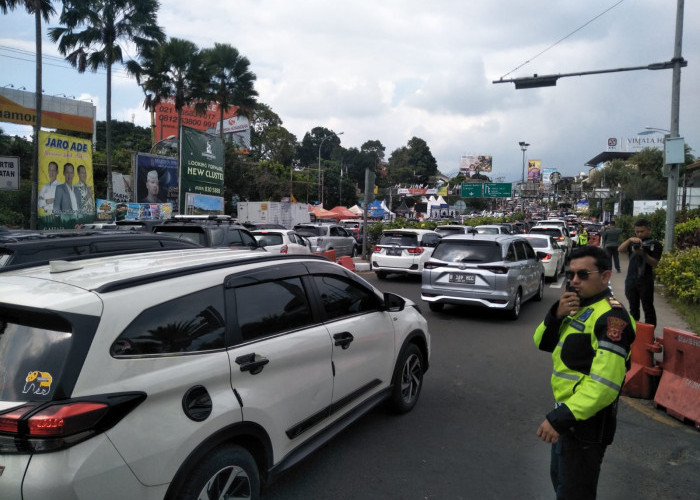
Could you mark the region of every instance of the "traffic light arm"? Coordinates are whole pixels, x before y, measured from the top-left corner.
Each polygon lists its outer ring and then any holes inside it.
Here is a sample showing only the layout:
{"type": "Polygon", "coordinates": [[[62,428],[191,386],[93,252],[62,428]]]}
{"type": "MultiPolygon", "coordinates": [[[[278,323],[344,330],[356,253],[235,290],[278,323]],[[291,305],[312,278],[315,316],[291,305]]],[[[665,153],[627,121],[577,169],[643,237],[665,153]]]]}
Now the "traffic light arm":
{"type": "MultiPolygon", "coordinates": [[[[522,89],[555,86],[559,78],[575,76],[583,76],[596,74],[643,70],[653,70],[672,69],[677,61],[674,59],[668,62],[654,63],[645,66],[641,66],[590,71],[573,73],[549,75],[539,75],[535,74],[531,77],[527,77],[510,79],[501,79],[493,81],[492,84],[503,83],[514,83],[516,89],[522,89]]],[[[680,57],[681,67],[687,67],[687,61],[680,57]]]]}

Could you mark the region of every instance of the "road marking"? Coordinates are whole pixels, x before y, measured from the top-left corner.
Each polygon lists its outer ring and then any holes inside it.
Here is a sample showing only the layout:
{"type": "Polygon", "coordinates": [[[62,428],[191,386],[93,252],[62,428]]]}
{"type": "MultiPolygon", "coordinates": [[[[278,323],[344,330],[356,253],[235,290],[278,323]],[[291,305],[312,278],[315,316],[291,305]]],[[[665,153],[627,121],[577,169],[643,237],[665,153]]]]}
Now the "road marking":
{"type": "Polygon", "coordinates": [[[689,433],[696,434],[695,430],[682,423],[660,410],[651,406],[643,400],[623,396],[619,398],[631,407],[649,418],[654,420],[660,423],[665,424],[671,427],[677,428],[689,433]]]}

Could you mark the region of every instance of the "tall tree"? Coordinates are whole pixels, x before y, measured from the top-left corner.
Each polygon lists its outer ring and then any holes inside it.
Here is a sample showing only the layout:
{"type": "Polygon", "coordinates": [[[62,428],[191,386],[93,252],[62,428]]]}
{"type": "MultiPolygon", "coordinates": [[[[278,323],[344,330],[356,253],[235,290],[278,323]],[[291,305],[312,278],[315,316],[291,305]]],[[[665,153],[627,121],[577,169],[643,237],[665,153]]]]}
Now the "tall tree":
{"type": "Polygon", "coordinates": [[[42,81],[42,42],[41,25],[42,18],[46,23],[55,12],[51,0],[0,0],[0,10],[4,15],[9,10],[13,10],[19,6],[24,6],[28,13],[33,14],[35,21],[35,45],[36,49],[35,64],[35,105],[36,117],[34,129],[34,150],[31,179],[32,186],[31,191],[31,204],[30,229],[37,229],[38,168],[39,154],[39,132],[41,128],[43,86],[42,81]]]}
{"type": "Polygon", "coordinates": [[[236,48],[228,44],[215,43],[214,48],[206,49],[202,51],[210,79],[208,87],[209,100],[218,104],[220,115],[220,136],[223,140],[223,124],[224,114],[233,106],[239,107],[238,113],[250,117],[258,94],[254,87],[256,76],[249,68],[250,64],[249,60],[240,54],[236,48]]]}
{"type": "Polygon", "coordinates": [[[112,198],[111,104],[112,94],[112,66],[116,63],[124,63],[121,44],[134,44],[137,54],[154,42],[161,42],[165,40],[165,34],[157,24],[158,0],[63,0],[63,7],[59,22],[64,26],[49,29],[49,36],[52,41],[57,42],[59,50],[74,67],[81,73],[90,68],[93,72],[100,68],[105,68],[107,73],[106,120],[106,153],[108,182],[107,197],[112,198]]]}
{"type": "Polygon", "coordinates": [[[165,98],[166,94],[163,88],[164,82],[161,69],[162,61],[162,45],[158,43],[152,43],[145,45],[138,59],[129,60],[126,64],[127,72],[135,77],[145,96],[143,104],[145,109],[149,111],[151,128],[150,132],[151,140],[151,147],[156,144],[156,132],[155,113],[157,105],[165,98]]]}
{"type": "Polygon", "coordinates": [[[178,135],[182,122],[182,112],[184,107],[194,105],[196,113],[205,113],[208,104],[206,91],[209,78],[202,53],[192,41],[176,38],[171,38],[159,49],[162,51],[160,65],[162,84],[159,90],[165,94],[161,97],[172,98],[177,112],[178,122],[178,135]]]}

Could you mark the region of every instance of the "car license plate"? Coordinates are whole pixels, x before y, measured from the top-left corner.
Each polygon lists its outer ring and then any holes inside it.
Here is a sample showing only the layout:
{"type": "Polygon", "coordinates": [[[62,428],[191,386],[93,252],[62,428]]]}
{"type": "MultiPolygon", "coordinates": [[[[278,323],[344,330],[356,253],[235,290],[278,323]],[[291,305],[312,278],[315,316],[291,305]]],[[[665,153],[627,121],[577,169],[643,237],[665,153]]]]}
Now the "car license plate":
{"type": "Polygon", "coordinates": [[[387,251],[387,255],[395,256],[399,256],[402,254],[402,250],[400,249],[388,249],[387,251]]]}
{"type": "Polygon", "coordinates": [[[453,283],[475,284],[475,275],[449,273],[449,283],[453,283]]]}

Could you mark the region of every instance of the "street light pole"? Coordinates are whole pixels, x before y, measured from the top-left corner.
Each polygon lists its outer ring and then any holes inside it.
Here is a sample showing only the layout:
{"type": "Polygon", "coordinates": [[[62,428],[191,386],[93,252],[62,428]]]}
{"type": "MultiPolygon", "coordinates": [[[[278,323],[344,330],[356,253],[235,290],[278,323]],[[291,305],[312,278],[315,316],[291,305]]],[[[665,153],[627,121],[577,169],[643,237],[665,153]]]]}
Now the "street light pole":
{"type": "Polygon", "coordinates": [[[324,137],[319,145],[318,160],[318,202],[323,206],[322,193],[321,170],[321,149],[324,142],[329,138],[335,136],[341,135],[345,132],[338,132],[340,133],[328,135],[324,137]]]}
{"type": "Polygon", "coordinates": [[[520,140],[519,145],[522,151],[522,165],[521,188],[521,199],[524,188],[525,182],[525,153],[527,149],[530,144],[520,140]]]}

